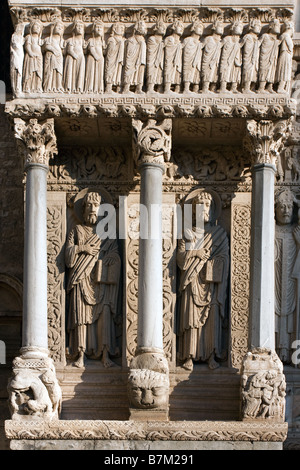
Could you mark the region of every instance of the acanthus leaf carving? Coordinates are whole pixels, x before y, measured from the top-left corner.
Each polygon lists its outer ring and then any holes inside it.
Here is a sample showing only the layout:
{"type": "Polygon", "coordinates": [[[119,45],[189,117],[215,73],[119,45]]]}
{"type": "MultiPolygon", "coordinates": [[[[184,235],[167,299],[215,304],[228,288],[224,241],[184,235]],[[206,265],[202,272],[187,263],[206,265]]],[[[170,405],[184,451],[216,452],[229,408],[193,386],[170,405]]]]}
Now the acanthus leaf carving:
{"type": "Polygon", "coordinates": [[[49,160],[53,155],[57,154],[57,145],[54,127],[54,122],[51,118],[41,123],[36,119],[31,119],[27,122],[21,119],[15,119],[15,135],[20,152],[25,158],[25,167],[33,163],[39,163],[48,166],[49,160]]]}

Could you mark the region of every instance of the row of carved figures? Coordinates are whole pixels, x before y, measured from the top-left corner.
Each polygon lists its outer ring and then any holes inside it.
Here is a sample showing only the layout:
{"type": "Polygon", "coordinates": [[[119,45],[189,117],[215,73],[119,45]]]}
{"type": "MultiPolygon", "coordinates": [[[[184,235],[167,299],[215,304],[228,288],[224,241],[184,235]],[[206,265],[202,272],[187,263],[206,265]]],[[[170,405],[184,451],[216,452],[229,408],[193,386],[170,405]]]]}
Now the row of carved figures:
{"type": "Polygon", "coordinates": [[[289,92],[292,70],[293,46],[293,24],[290,20],[282,23],[277,19],[270,21],[266,33],[259,19],[252,19],[244,35],[245,24],[239,21],[232,22],[229,34],[224,36],[224,24],[216,20],[211,26],[211,34],[204,36],[204,25],[198,20],[191,24],[189,35],[184,34],[185,26],[182,21],[175,21],[170,27],[170,34],[166,35],[167,25],[160,21],[149,32],[145,22],[139,21],[134,25],[130,36],[125,38],[125,26],[121,23],[112,24],[109,38],[104,41],[104,24],[100,21],[95,21],[92,26],[92,32],[89,38],[85,39],[86,30],[83,22],[75,21],[72,25],[71,37],[64,39],[65,25],[59,19],[50,25],[50,32],[42,39],[44,26],[39,20],[33,20],[29,26],[29,33],[24,37],[24,23],[17,24],[11,43],[11,79],[14,92],[37,93],[45,92],[92,93],[131,92],[140,93],[144,91],[166,93],[173,91],[178,92],[241,91],[274,92],[274,84],[278,93],[289,92]]]}

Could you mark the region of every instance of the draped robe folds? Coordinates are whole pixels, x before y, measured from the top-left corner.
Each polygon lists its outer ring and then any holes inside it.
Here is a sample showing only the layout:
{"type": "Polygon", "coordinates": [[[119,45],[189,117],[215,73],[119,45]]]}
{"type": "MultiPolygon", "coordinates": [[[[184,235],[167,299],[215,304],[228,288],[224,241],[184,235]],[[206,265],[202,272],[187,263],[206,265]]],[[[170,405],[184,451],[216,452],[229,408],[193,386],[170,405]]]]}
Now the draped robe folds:
{"type": "Polygon", "coordinates": [[[179,357],[181,361],[190,358],[196,361],[207,361],[213,353],[218,358],[222,358],[222,343],[221,339],[222,327],[222,321],[225,315],[225,306],[227,291],[227,285],[229,265],[229,255],[228,238],[224,229],[219,226],[211,226],[206,229],[204,237],[194,241],[190,251],[186,249],[187,241],[180,240],[177,258],[177,263],[181,270],[180,290],[181,296],[180,302],[179,337],[179,357]],[[219,264],[220,279],[207,279],[207,269],[210,262],[219,264]],[[198,250],[203,248],[207,251],[206,259],[200,259],[192,250],[198,250]]]}
{"type": "Polygon", "coordinates": [[[88,56],[87,55],[86,67],[85,90],[87,92],[103,93],[104,89],[104,65],[103,46],[102,39],[97,41],[94,37],[88,40],[87,48],[88,56]]]}
{"type": "Polygon", "coordinates": [[[70,348],[73,354],[81,350],[94,357],[100,357],[105,345],[111,355],[116,355],[116,347],[115,320],[117,313],[118,291],[120,272],[120,261],[117,244],[115,240],[106,239],[101,241],[93,228],[78,224],[69,234],[66,250],[66,264],[69,269],[69,275],[67,289],[69,296],[68,330],[70,335],[70,348]],[[94,246],[99,253],[95,256],[79,251],[81,245],[94,246]],[[97,265],[100,259],[103,266],[107,266],[102,270],[107,274],[99,280],[96,277],[97,265]],[[107,258],[113,258],[113,262],[107,265],[107,258]],[[107,314],[106,305],[111,309],[107,314]]]}
{"type": "Polygon", "coordinates": [[[293,49],[293,40],[290,34],[284,32],[281,37],[281,41],[280,52],[276,74],[276,82],[287,82],[291,81],[292,73],[293,49]]]}
{"type": "Polygon", "coordinates": [[[144,70],[146,63],[146,45],[145,41],[143,37],[139,37],[133,36],[126,41],[126,49],[125,56],[126,58],[124,72],[124,84],[137,85],[143,85],[144,75],[144,70]]]}
{"type": "Polygon", "coordinates": [[[275,83],[275,76],[277,67],[277,63],[279,50],[279,41],[276,36],[266,33],[262,36],[260,49],[259,70],[259,78],[261,82],[275,83]]]}
{"type": "Polygon", "coordinates": [[[183,47],[183,82],[189,82],[195,84],[200,84],[201,61],[202,57],[202,52],[203,44],[199,40],[192,37],[189,37],[184,40],[183,47]]]}
{"type": "Polygon", "coordinates": [[[290,358],[291,345],[293,337],[296,339],[296,318],[299,314],[298,310],[299,306],[297,300],[298,296],[299,266],[300,259],[297,250],[297,246],[293,234],[292,228],[287,226],[276,226],[275,255],[275,321],[276,343],[276,349],[281,360],[285,362],[289,362],[290,358]]]}
{"type": "Polygon", "coordinates": [[[60,37],[57,39],[54,37],[45,40],[44,45],[44,49],[45,53],[44,58],[44,78],[43,87],[45,92],[57,91],[62,88],[63,66],[63,56],[62,52],[63,42],[60,37]]]}
{"type": "Polygon", "coordinates": [[[81,37],[77,38],[73,37],[66,41],[66,55],[64,71],[64,87],[66,91],[71,92],[84,92],[85,67],[85,58],[83,50],[84,41],[81,37]]]}
{"type": "Polygon", "coordinates": [[[24,65],[23,70],[23,90],[26,92],[40,92],[42,88],[43,68],[43,59],[41,47],[41,42],[39,37],[28,35],[25,39],[24,47],[25,51],[24,65]]]}
{"type": "Polygon", "coordinates": [[[163,84],[163,78],[164,56],[164,44],[161,36],[156,36],[154,35],[149,37],[147,44],[147,75],[148,83],[159,85],[163,84]]]}
{"type": "Polygon", "coordinates": [[[107,42],[106,58],[105,65],[105,81],[110,84],[120,86],[122,78],[122,70],[124,59],[125,41],[123,37],[110,37],[107,42]]]}
{"type": "Polygon", "coordinates": [[[221,82],[234,83],[239,83],[241,79],[241,67],[242,63],[241,50],[241,45],[239,41],[234,41],[232,37],[228,36],[224,40],[220,65],[220,78],[221,82]]]}
{"type": "Polygon", "coordinates": [[[258,77],[259,61],[259,41],[256,35],[250,34],[245,35],[243,39],[242,45],[243,49],[243,83],[252,82],[257,82],[258,77]]]}
{"type": "Polygon", "coordinates": [[[215,38],[209,35],[206,40],[205,40],[202,59],[202,70],[201,74],[203,82],[217,83],[218,79],[218,71],[221,52],[222,46],[221,40],[219,38],[215,38]]]}
{"type": "Polygon", "coordinates": [[[165,83],[168,83],[177,85],[181,85],[182,61],[182,45],[180,41],[176,41],[175,37],[171,35],[165,39],[165,62],[164,66],[165,68],[164,73],[165,83]]]}
{"type": "Polygon", "coordinates": [[[23,36],[17,35],[19,34],[14,33],[11,40],[10,55],[11,79],[12,86],[14,92],[18,92],[22,91],[22,78],[24,55],[24,40],[23,36]]]}

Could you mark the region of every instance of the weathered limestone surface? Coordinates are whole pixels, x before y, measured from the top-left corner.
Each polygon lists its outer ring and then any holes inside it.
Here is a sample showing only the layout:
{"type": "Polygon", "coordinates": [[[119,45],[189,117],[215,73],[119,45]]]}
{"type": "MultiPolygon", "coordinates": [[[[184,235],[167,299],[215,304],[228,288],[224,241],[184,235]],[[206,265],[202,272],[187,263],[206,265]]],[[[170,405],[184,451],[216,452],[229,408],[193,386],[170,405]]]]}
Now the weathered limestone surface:
{"type": "MultiPolygon", "coordinates": [[[[6,422],[6,435],[13,449],[183,449],[281,449],[288,432],[287,418],[293,434],[291,448],[297,439],[297,399],[290,399],[290,387],[297,393],[297,367],[292,370],[292,339],[299,339],[297,253],[291,281],[283,280],[280,263],[286,264],[285,250],[274,256],[279,230],[275,230],[275,195],[287,186],[295,197],[287,227],[296,226],[300,187],[298,130],[294,119],[297,111],[297,89],[293,77],[293,2],[234,2],[176,0],[157,5],[152,2],[105,2],[67,0],[41,4],[38,0],[9,1],[16,33],[11,44],[11,75],[14,97],[6,103],[6,112],[23,144],[19,158],[25,158],[27,208],[26,212],[25,275],[23,338],[21,355],[15,359],[8,393],[13,419],[6,422]],[[172,205],[184,205],[188,199],[195,210],[197,200],[208,207],[204,224],[206,235],[202,244],[195,235],[190,251],[175,236],[183,221],[172,205]],[[107,201],[118,220],[119,237],[108,247],[98,238],[97,213],[107,201]],[[145,239],[138,233],[140,210],[131,205],[138,202],[159,207],[158,215],[150,223],[155,239],[145,239]],[[287,295],[281,285],[288,285],[294,301],[286,322],[287,295]],[[40,246],[44,263],[40,272],[36,255],[40,246]],[[120,236],[121,229],[131,233],[126,240],[120,236]],[[165,201],[172,206],[160,214],[165,201]]],[[[290,249],[297,250],[297,232],[293,232],[296,244],[290,249]]]]}

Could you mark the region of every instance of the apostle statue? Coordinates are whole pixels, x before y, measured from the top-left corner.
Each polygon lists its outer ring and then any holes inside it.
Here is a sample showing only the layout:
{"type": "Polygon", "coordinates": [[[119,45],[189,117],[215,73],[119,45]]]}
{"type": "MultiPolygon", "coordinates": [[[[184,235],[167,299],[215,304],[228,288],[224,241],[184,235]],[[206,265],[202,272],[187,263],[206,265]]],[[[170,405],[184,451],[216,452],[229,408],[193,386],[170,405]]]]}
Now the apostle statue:
{"type": "Polygon", "coordinates": [[[11,83],[12,89],[15,94],[22,91],[22,78],[24,55],[24,24],[19,22],[16,27],[11,39],[10,52],[10,61],[11,83]]]}
{"type": "Polygon", "coordinates": [[[293,43],[294,27],[292,22],[286,21],[284,24],[284,29],[280,39],[281,44],[276,74],[276,79],[275,79],[278,84],[278,93],[284,93],[290,91],[289,87],[291,82],[292,74],[293,50],[293,43]]]}
{"type": "Polygon", "coordinates": [[[149,37],[147,43],[147,91],[150,93],[154,92],[156,86],[158,92],[163,92],[163,80],[164,58],[164,36],[166,32],[166,24],[162,21],[158,21],[154,27],[153,32],[149,37]]]}
{"type": "Polygon", "coordinates": [[[83,368],[85,356],[94,359],[101,358],[104,367],[111,367],[113,363],[110,358],[118,355],[118,348],[116,342],[116,327],[118,295],[121,265],[116,239],[100,239],[97,233],[98,212],[101,202],[101,195],[95,192],[87,192],[82,201],[83,217],[83,223],[77,225],[69,233],[66,248],[66,264],[69,269],[67,289],[69,296],[68,322],[69,344],[70,353],[77,359],[74,365],[83,368]]]}
{"type": "Polygon", "coordinates": [[[29,30],[29,34],[25,37],[24,48],[25,52],[23,72],[23,91],[29,93],[42,93],[43,68],[43,58],[41,46],[42,46],[41,33],[42,35],[42,23],[38,20],[34,20],[30,23],[29,30]]]}
{"type": "Polygon", "coordinates": [[[134,26],[132,35],[126,40],[125,49],[124,83],[123,92],[128,94],[131,86],[135,86],[136,93],[142,93],[146,63],[146,47],[145,36],[147,32],[146,24],[142,21],[138,21],[134,26]]]}
{"type": "Polygon", "coordinates": [[[211,85],[215,85],[218,81],[219,77],[218,75],[219,69],[219,65],[222,47],[222,37],[224,30],[223,24],[219,21],[216,20],[212,26],[212,34],[206,37],[203,50],[202,59],[201,77],[202,83],[202,92],[207,93],[211,91],[210,89],[211,85]]]}
{"type": "Polygon", "coordinates": [[[113,87],[116,87],[116,91],[120,91],[121,84],[122,80],[122,72],[124,61],[124,54],[125,40],[124,36],[125,32],[125,26],[121,23],[115,23],[112,27],[110,36],[107,41],[106,55],[105,66],[105,92],[110,94],[113,90],[113,87]]]}
{"type": "Polygon", "coordinates": [[[231,31],[231,35],[226,36],[223,41],[222,53],[221,57],[220,66],[220,92],[227,92],[227,86],[230,82],[231,86],[231,90],[233,93],[237,93],[239,85],[241,81],[242,59],[241,46],[240,38],[243,32],[243,22],[237,21],[232,24],[231,31]]]}
{"type": "Polygon", "coordinates": [[[281,27],[279,19],[273,19],[270,23],[268,32],[264,34],[260,40],[261,44],[260,48],[259,71],[259,84],[258,93],[264,92],[267,89],[270,93],[274,93],[273,86],[275,82],[275,76],[276,74],[278,57],[280,40],[279,41],[279,36],[281,32],[281,27]]]}
{"type": "Polygon", "coordinates": [[[276,227],[275,250],[275,311],[276,351],[283,363],[287,364],[291,362],[291,354],[292,342],[298,338],[299,323],[299,300],[300,258],[299,254],[300,242],[300,227],[299,222],[294,224],[294,212],[298,205],[295,195],[289,188],[281,191],[276,195],[275,204],[276,227]]]}
{"type": "Polygon", "coordinates": [[[59,20],[58,20],[50,25],[50,36],[44,40],[43,48],[44,56],[44,77],[43,84],[44,92],[63,92],[62,80],[63,78],[63,53],[64,43],[63,39],[64,29],[64,24],[59,20]]]}
{"type": "Polygon", "coordinates": [[[178,242],[177,263],[180,269],[180,297],[178,343],[178,359],[182,362],[184,369],[193,370],[193,361],[206,362],[212,370],[219,366],[217,360],[223,358],[222,345],[222,326],[225,315],[229,265],[229,246],[227,234],[221,226],[216,224],[217,212],[220,212],[221,202],[215,192],[203,190],[195,194],[191,201],[193,216],[193,229],[186,229],[185,238],[178,242]],[[202,216],[202,223],[197,223],[197,206],[201,208],[202,216]]]}
{"type": "Polygon", "coordinates": [[[103,53],[104,49],[104,38],[103,40],[104,30],[103,23],[99,21],[95,21],[93,25],[92,30],[92,36],[87,42],[86,52],[87,52],[86,68],[85,89],[86,93],[103,93],[104,89],[104,57],[103,53]]]}
{"type": "Polygon", "coordinates": [[[198,93],[200,84],[200,78],[202,58],[202,52],[203,44],[200,40],[203,33],[203,24],[199,21],[194,21],[191,28],[191,35],[184,39],[183,44],[183,73],[184,93],[189,93],[191,84],[193,88],[192,91],[198,93]]]}
{"type": "Polygon", "coordinates": [[[252,93],[251,86],[254,85],[254,88],[258,80],[259,56],[260,46],[259,37],[261,30],[262,25],[260,20],[256,18],[250,20],[248,33],[243,37],[241,45],[242,49],[243,60],[242,81],[243,93],[252,93]]]}
{"type": "Polygon", "coordinates": [[[66,42],[66,54],[64,70],[64,88],[66,92],[74,93],[84,92],[85,68],[85,61],[84,48],[85,44],[84,39],[84,23],[76,19],[72,26],[72,36],[66,42]]]}
{"type": "Polygon", "coordinates": [[[171,34],[165,38],[165,51],[164,74],[164,89],[165,93],[169,93],[171,90],[171,86],[174,85],[174,91],[179,94],[180,90],[182,71],[182,48],[181,37],[184,31],[184,25],[181,20],[176,20],[171,27],[171,34]]]}

